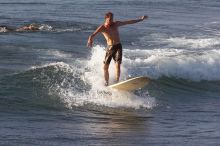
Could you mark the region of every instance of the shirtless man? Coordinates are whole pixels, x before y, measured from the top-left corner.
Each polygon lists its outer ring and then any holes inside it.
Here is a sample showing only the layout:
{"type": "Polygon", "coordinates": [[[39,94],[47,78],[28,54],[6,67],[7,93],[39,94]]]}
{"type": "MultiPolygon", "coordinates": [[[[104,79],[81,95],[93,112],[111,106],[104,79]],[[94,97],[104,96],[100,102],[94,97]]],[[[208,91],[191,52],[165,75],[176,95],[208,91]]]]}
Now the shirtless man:
{"type": "Polygon", "coordinates": [[[32,24],[25,26],[24,26],[20,28],[16,29],[16,31],[34,31],[39,30],[39,26],[36,24],[32,23],[32,24]]]}
{"type": "Polygon", "coordinates": [[[105,14],[105,20],[104,24],[100,25],[95,31],[91,36],[90,34],[87,45],[88,47],[92,47],[93,42],[93,38],[99,33],[101,32],[106,40],[108,46],[106,50],[106,53],[104,61],[104,70],[105,86],[108,86],[109,80],[109,71],[108,71],[111,60],[113,58],[116,64],[116,82],[118,82],[120,77],[120,67],[122,60],[122,46],[120,40],[118,28],[121,26],[129,24],[132,24],[143,21],[143,20],[148,18],[147,16],[143,16],[138,19],[133,20],[121,21],[113,21],[113,13],[109,12],[105,14]]]}
{"type": "Polygon", "coordinates": [[[24,26],[20,28],[14,28],[16,29],[12,28],[11,28],[5,25],[1,25],[0,28],[0,32],[10,32],[15,31],[19,32],[26,31],[35,31],[39,30],[39,26],[37,24],[33,23],[32,24],[24,26]]]}

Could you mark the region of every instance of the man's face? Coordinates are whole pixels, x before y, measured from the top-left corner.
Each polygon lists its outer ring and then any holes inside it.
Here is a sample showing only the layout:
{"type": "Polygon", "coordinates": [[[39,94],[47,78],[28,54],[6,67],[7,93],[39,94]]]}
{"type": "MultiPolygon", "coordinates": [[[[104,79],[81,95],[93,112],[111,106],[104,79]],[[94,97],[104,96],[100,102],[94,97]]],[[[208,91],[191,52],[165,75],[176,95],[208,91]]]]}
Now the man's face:
{"type": "Polygon", "coordinates": [[[106,21],[108,24],[112,24],[113,20],[113,18],[109,16],[109,17],[106,18],[106,21]]]}

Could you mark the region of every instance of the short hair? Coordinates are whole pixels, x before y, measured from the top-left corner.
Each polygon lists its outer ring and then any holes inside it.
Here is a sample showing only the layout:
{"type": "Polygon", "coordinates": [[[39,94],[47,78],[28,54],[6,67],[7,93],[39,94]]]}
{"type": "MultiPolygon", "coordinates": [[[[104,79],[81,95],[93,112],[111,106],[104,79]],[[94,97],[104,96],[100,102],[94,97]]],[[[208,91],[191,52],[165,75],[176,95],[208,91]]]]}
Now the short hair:
{"type": "Polygon", "coordinates": [[[105,14],[105,19],[111,17],[109,18],[113,18],[113,13],[111,12],[109,12],[105,14]]]}

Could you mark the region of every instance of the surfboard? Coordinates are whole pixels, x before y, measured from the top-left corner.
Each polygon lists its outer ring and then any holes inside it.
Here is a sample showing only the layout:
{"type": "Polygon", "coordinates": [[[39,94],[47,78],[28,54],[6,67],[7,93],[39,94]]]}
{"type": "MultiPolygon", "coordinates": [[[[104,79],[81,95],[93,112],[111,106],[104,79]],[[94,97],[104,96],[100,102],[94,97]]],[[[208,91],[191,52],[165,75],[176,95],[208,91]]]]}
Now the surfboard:
{"type": "Polygon", "coordinates": [[[131,78],[127,80],[111,85],[107,86],[110,88],[118,89],[119,90],[130,91],[138,89],[143,87],[150,83],[150,78],[143,76],[139,76],[141,77],[137,77],[131,78]]]}

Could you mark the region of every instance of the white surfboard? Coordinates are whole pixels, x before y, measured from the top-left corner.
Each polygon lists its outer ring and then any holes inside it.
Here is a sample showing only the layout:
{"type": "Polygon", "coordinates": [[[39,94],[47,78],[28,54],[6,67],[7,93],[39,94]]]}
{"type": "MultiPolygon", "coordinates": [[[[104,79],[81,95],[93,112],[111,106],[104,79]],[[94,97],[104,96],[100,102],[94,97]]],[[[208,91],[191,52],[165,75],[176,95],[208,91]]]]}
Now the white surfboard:
{"type": "Polygon", "coordinates": [[[143,87],[147,85],[148,83],[149,85],[150,79],[147,77],[142,76],[140,77],[135,77],[121,82],[111,85],[108,86],[108,87],[120,90],[129,91],[135,90],[143,87]]]}

